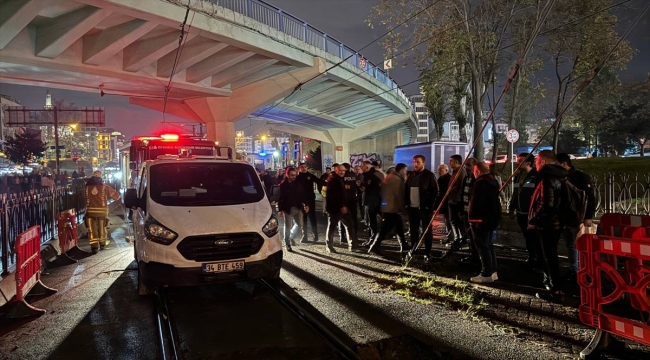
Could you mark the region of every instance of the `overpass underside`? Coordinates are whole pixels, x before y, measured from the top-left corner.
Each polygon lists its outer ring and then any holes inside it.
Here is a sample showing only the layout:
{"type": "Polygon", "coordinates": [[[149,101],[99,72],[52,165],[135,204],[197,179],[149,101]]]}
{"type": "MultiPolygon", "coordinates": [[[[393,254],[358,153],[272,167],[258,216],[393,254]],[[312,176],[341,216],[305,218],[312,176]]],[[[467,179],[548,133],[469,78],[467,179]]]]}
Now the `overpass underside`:
{"type": "Polygon", "coordinates": [[[341,146],[357,139],[372,137],[382,133],[400,131],[408,142],[414,133],[415,124],[410,105],[403,95],[371,74],[348,61],[332,69],[343,54],[342,44],[334,51],[319,47],[317,37],[305,23],[304,35],[286,28],[282,31],[234,11],[200,0],[191,1],[189,14],[186,1],[160,0],[0,0],[0,82],[76,90],[103,94],[128,96],[131,103],[207,124],[209,138],[228,145],[234,145],[235,122],[247,117],[270,122],[277,128],[299,135],[310,133],[310,137],[341,146]]]}

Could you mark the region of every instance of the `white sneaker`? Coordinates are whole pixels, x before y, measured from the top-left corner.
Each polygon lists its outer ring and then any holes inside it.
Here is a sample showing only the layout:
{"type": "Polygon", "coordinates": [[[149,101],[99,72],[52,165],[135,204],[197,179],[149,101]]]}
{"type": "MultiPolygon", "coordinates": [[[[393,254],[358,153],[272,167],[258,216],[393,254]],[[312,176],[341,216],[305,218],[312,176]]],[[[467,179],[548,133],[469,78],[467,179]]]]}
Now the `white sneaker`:
{"type": "Polygon", "coordinates": [[[498,277],[497,272],[493,272],[495,273],[492,273],[491,277],[493,281],[497,281],[498,279],[498,277]]]}
{"type": "Polygon", "coordinates": [[[470,277],[470,281],[476,283],[490,283],[494,282],[493,278],[490,276],[491,277],[486,277],[480,275],[480,274],[476,276],[471,278],[470,277]]]}

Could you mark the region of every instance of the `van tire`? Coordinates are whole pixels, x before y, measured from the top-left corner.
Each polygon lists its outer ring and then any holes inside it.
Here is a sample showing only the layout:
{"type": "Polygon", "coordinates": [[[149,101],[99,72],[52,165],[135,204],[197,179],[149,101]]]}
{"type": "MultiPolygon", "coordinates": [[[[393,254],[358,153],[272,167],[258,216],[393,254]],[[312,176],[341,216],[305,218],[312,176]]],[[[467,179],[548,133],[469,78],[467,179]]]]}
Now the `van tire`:
{"type": "Polygon", "coordinates": [[[143,296],[150,296],[154,294],[154,291],[144,283],[143,278],[143,277],[140,271],[138,271],[138,295],[143,296]]]}

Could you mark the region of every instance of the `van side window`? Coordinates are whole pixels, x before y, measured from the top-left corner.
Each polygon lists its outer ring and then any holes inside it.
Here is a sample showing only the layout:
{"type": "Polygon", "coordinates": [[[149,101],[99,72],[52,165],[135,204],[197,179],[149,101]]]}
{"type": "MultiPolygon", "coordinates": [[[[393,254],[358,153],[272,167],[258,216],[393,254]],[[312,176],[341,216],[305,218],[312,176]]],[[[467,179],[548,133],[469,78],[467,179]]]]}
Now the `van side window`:
{"type": "Polygon", "coordinates": [[[146,192],[146,187],[147,175],[146,177],[147,172],[145,167],[142,167],[141,172],[141,177],[139,185],[138,196],[139,197],[141,198],[145,196],[146,192]]]}

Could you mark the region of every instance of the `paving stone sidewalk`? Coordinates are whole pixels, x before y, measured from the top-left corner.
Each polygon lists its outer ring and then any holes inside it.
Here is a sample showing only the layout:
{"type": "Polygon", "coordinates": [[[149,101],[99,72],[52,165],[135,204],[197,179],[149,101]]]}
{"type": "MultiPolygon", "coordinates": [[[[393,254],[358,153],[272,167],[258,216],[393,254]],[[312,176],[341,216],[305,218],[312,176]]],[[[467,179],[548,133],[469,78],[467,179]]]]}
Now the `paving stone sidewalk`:
{"type": "MultiPolygon", "coordinates": [[[[476,304],[480,301],[483,306],[477,306],[478,309],[468,309],[444,298],[434,299],[434,303],[442,304],[464,316],[468,314],[476,321],[490,326],[495,330],[537,346],[545,347],[566,358],[576,358],[589,342],[595,330],[583,324],[578,318],[579,290],[577,283],[567,287],[565,302],[561,304],[553,304],[535,297],[535,293],[543,290],[541,274],[530,269],[525,264],[526,254],[525,249],[512,245],[524,241],[515,238],[522,235],[514,232],[501,232],[496,251],[498,259],[498,268],[499,280],[493,284],[481,285],[469,283],[469,278],[480,271],[480,265],[463,263],[456,260],[470,254],[467,250],[462,250],[450,261],[443,261],[436,259],[431,263],[424,263],[422,255],[416,255],[407,268],[403,267],[404,261],[396,240],[391,239],[381,244],[386,250],[384,256],[369,255],[362,251],[349,253],[344,243],[335,245],[346,261],[384,275],[378,284],[369,284],[369,290],[372,286],[381,288],[385,291],[400,291],[404,294],[404,288],[395,287],[396,282],[404,282],[404,278],[413,277],[423,277],[450,288],[460,287],[473,295],[476,304]],[[459,285],[459,281],[465,284],[459,285]]],[[[650,357],[650,348],[630,341],[623,341],[627,349],[618,349],[605,353],[605,358],[620,359],[634,359],[650,357]]],[[[309,246],[310,251],[324,252],[326,217],[318,213],[320,243],[309,246]]],[[[434,256],[440,257],[448,248],[440,243],[439,235],[434,242],[434,256]]],[[[368,237],[366,228],[362,227],[359,232],[359,238],[365,241],[368,237]]],[[[441,235],[441,223],[436,223],[436,234],[441,235]]],[[[566,267],[568,263],[566,258],[561,258],[561,266],[566,267]]]]}

